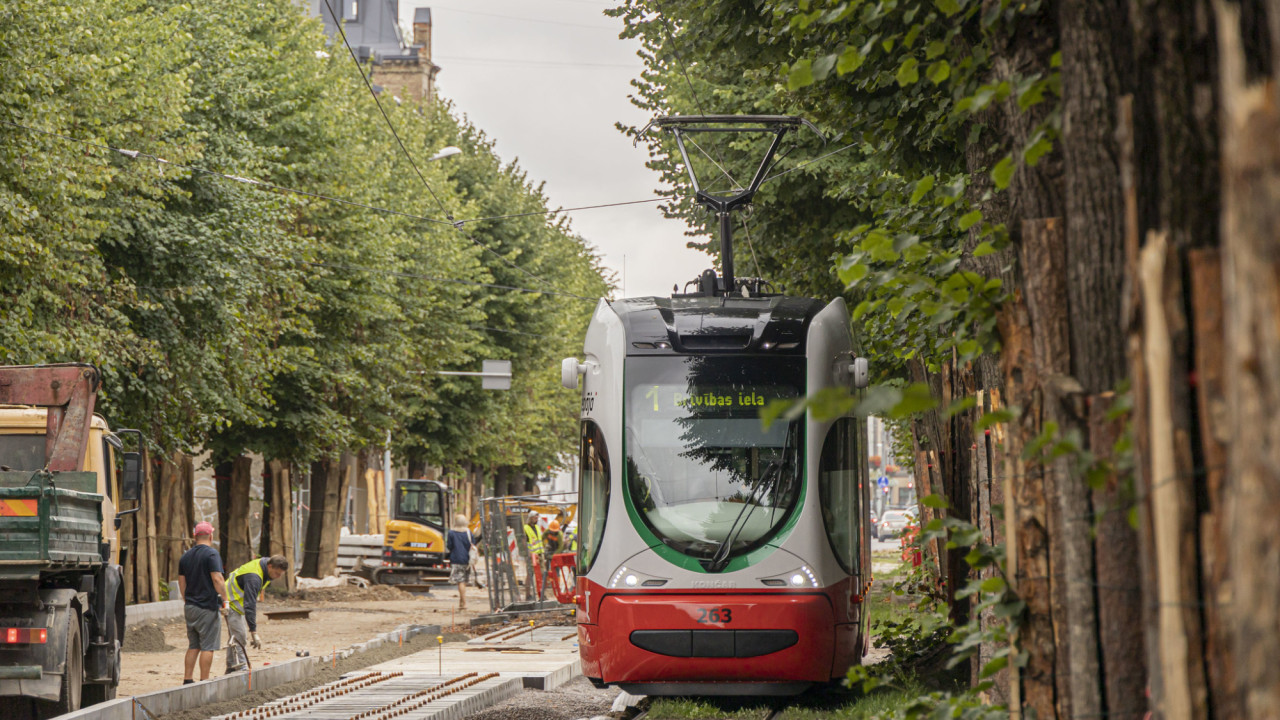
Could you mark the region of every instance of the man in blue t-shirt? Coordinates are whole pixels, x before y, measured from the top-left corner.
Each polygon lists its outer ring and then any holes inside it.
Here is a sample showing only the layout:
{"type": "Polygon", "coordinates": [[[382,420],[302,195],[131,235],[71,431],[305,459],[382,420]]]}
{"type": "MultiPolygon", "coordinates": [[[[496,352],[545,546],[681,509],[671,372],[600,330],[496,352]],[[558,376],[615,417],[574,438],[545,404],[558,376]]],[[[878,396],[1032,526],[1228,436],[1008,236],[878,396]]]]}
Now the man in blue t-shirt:
{"type": "Polygon", "coordinates": [[[192,683],[195,664],[199,660],[202,681],[209,679],[214,654],[220,647],[221,613],[227,602],[222,563],[219,553],[212,546],[213,526],[207,522],[199,522],[193,532],[196,544],[181,557],[179,564],[179,586],[185,602],[184,610],[189,646],[185,657],[184,684],[192,683]]]}

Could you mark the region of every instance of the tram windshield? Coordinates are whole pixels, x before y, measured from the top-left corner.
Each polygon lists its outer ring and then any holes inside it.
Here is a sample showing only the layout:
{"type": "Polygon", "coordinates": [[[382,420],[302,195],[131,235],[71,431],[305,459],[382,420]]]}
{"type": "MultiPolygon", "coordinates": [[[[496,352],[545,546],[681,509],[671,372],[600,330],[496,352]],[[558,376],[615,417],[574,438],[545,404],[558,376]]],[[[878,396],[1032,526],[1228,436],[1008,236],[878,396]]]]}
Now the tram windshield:
{"type": "Polygon", "coordinates": [[[804,381],[804,359],[800,357],[692,356],[631,356],[626,360],[626,481],[631,499],[646,526],[665,544],[696,559],[711,559],[729,541],[728,556],[739,555],[767,543],[789,516],[799,496],[802,421],[777,421],[765,431],[758,414],[772,400],[800,396],[804,381]]]}

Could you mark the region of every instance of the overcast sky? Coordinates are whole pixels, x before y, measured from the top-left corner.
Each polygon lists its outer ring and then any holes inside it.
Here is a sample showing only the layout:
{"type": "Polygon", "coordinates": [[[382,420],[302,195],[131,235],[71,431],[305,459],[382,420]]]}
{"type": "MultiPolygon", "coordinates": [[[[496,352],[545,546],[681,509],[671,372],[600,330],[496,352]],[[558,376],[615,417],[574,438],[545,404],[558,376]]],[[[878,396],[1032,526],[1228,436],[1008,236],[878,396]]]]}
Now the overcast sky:
{"type": "MultiPolygon", "coordinates": [[[[433,60],[444,69],[437,76],[438,92],[496,141],[496,149],[505,162],[517,159],[532,181],[543,182],[552,207],[574,207],[653,198],[660,178],[645,167],[647,152],[636,147],[615,128],[615,123],[644,124],[649,118],[629,102],[630,80],[638,76],[643,64],[636,54],[639,42],[618,39],[622,21],[601,14],[609,4],[601,0],[399,0],[403,27],[410,28],[415,7],[431,7],[433,19],[433,60]]],[[[624,257],[626,296],[665,295],[711,266],[710,256],[687,248],[683,222],[664,219],[654,203],[571,213],[573,229],[595,247],[622,284],[624,257]]]]}

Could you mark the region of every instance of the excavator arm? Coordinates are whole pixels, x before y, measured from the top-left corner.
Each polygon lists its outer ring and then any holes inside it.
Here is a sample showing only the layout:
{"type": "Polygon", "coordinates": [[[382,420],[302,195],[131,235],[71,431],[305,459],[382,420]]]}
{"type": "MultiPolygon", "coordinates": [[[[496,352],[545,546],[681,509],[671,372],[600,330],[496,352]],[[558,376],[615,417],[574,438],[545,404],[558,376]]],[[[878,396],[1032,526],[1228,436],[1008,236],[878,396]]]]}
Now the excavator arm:
{"type": "Polygon", "coordinates": [[[46,468],[51,471],[80,471],[83,467],[87,445],[100,379],[99,371],[90,364],[56,364],[50,365],[0,367],[0,404],[32,405],[47,408],[46,445],[46,468]]]}

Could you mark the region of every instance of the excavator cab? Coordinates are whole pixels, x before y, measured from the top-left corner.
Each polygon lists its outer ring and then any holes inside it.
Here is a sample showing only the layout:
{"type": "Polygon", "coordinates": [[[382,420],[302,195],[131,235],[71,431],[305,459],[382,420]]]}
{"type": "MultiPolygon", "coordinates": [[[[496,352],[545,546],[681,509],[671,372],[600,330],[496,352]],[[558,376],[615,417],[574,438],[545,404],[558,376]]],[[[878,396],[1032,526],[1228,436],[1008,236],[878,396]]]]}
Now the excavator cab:
{"type": "Polygon", "coordinates": [[[449,563],[444,545],[451,517],[450,489],[443,483],[422,479],[401,479],[394,482],[392,519],[388,521],[384,537],[382,565],[374,571],[373,578],[376,583],[403,585],[427,585],[432,578],[439,580],[449,574],[449,563]]]}

